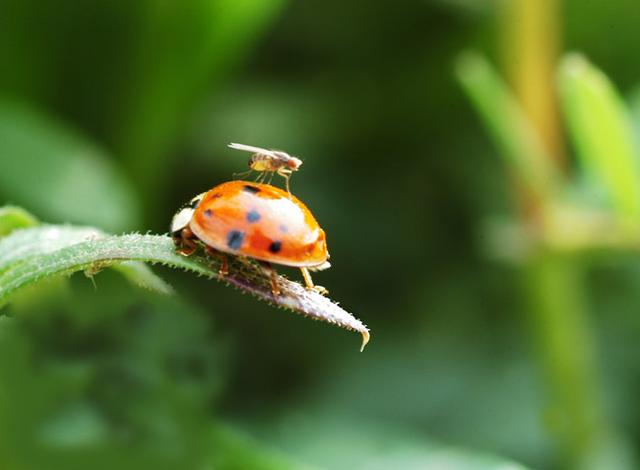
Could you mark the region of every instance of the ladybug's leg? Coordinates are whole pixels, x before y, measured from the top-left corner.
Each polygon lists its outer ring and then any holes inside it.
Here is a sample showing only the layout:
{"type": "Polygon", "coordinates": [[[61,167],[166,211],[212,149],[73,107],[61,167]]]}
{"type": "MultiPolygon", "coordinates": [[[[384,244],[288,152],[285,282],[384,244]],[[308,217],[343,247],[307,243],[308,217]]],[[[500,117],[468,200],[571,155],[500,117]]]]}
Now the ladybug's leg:
{"type": "Polygon", "coordinates": [[[196,238],[192,231],[187,226],[180,231],[173,234],[173,239],[178,249],[178,253],[184,256],[189,256],[193,254],[197,249],[197,245],[195,241],[196,238]]]}
{"type": "Polygon", "coordinates": [[[261,260],[260,264],[265,272],[270,276],[272,294],[275,296],[280,296],[281,292],[277,283],[277,273],[275,269],[272,264],[261,260]]]}
{"type": "Polygon", "coordinates": [[[210,257],[215,258],[219,260],[221,264],[218,273],[219,277],[224,277],[228,275],[229,271],[228,260],[227,256],[223,253],[209,246],[206,246],[205,251],[210,257]]]}
{"type": "Polygon", "coordinates": [[[307,288],[316,292],[323,295],[328,295],[328,290],[322,286],[314,285],[310,274],[307,268],[301,267],[300,269],[302,273],[307,288]]]}

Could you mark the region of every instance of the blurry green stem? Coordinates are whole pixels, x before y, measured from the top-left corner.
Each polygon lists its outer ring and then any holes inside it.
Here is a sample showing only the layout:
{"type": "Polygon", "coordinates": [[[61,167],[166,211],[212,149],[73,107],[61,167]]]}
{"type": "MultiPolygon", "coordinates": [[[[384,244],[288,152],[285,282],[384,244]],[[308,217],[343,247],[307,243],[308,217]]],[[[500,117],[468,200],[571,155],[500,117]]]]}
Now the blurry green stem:
{"type": "Polygon", "coordinates": [[[583,269],[574,258],[545,252],[531,258],[524,268],[525,287],[528,291],[531,309],[529,317],[540,360],[549,386],[552,390],[549,414],[551,427],[558,434],[571,465],[562,468],[614,468],[610,467],[598,467],[595,463],[618,459],[617,469],[622,468],[619,453],[609,445],[615,442],[613,429],[608,421],[598,381],[595,348],[590,329],[584,288],[583,269]]]}
{"type": "MultiPolygon", "coordinates": [[[[556,430],[560,436],[565,456],[570,462],[562,467],[579,469],[624,468],[622,448],[608,419],[601,394],[595,350],[588,314],[583,267],[577,258],[565,256],[558,252],[543,251],[532,254],[525,264],[525,281],[529,294],[532,329],[539,349],[538,354],[551,389],[552,417],[557,418],[556,430]]],[[[544,159],[558,171],[563,169],[563,149],[562,128],[559,123],[555,90],[555,70],[558,53],[560,0],[503,0],[503,44],[507,59],[507,71],[515,90],[515,98],[545,150],[536,154],[536,158],[544,159]]],[[[527,225],[539,224],[541,219],[523,211],[521,217],[527,225]]],[[[566,218],[558,224],[561,228],[570,223],[566,218]]],[[[531,197],[517,190],[519,197],[531,197]]],[[[548,205],[544,209],[545,219],[549,210],[548,205]]]]}
{"type": "MultiPolygon", "coordinates": [[[[524,264],[526,288],[529,292],[530,314],[534,338],[539,347],[540,362],[547,377],[554,408],[562,418],[559,430],[562,437],[562,452],[573,462],[572,468],[584,468],[581,462],[606,458],[620,458],[620,443],[606,415],[599,390],[600,386],[586,305],[583,269],[570,254],[581,249],[635,247],[637,235],[618,225],[607,216],[563,208],[557,201],[564,181],[555,159],[542,143],[540,136],[544,129],[536,129],[528,114],[488,61],[480,55],[468,52],[459,59],[457,70],[459,80],[501,151],[501,155],[511,173],[516,175],[522,184],[514,187],[516,199],[533,201],[535,210],[521,210],[518,224],[525,229],[519,232],[518,244],[500,243],[501,253],[508,252],[511,245],[524,264]],[[534,249],[526,245],[533,241],[534,249]]],[[[603,466],[591,468],[612,468],[603,466]]]]}
{"type": "Polygon", "coordinates": [[[502,43],[506,60],[506,71],[514,88],[519,102],[542,142],[548,155],[559,168],[564,168],[562,128],[559,123],[555,91],[555,71],[560,39],[559,20],[562,0],[502,0],[503,38],[502,43]]]}
{"type": "Polygon", "coordinates": [[[562,176],[553,162],[553,158],[546,150],[538,134],[518,101],[501,78],[498,73],[485,57],[473,52],[467,52],[459,58],[456,69],[458,80],[485,124],[488,131],[498,147],[507,167],[522,185],[525,194],[538,209],[548,204],[555,196],[562,181],[562,176]]]}

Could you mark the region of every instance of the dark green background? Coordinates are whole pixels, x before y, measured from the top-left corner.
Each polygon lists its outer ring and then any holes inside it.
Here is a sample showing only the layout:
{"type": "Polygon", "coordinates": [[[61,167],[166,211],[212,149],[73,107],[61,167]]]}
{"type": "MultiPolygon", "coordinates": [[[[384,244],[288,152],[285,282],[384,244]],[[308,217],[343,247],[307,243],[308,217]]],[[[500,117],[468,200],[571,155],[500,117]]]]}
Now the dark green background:
{"type": "MultiPolygon", "coordinates": [[[[562,468],[527,322],[518,269],[484,255],[484,221],[495,215],[509,216],[513,208],[509,182],[494,149],[454,78],[454,60],[465,48],[481,49],[500,64],[501,48],[496,4],[479,0],[371,1],[367,2],[251,0],[127,1],[0,0],[0,128],[11,126],[13,107],[29,107],[53,127],[65,126],[100,150],[126,188],[85,193],[107,171],[91,166],[63,179],[65,155],[54,161],[44,140],[28,163],[9,141],[0,139],[0,201],[21,205],[44,221],[91,224],[110,231],[166,232],[174,211],[187,199],[245,170],[247,155],[225,148],[229,141],[283,149],[305,160],[292,182],[292,191],[308,204],[327,233],[333,269],[315,275],[315,280],[372,329],[372,342],[361,355],[356,335],[282,312],[217,283],[164,269],[155,270],[176,287],[175,300],[143,293],[109,272],[96,277],[97,290],[82,276],[75,276],[66,289],[30,306],[5,309],[12,317],[0,318],[0,383],[0,440],[0,456],[9,468],[219,468],[297,468],[298,463],[323,468],[442,468],[430,461],[441,443],[455,446],[456,459],[474,451],[498,454],[536,468],[562,468]]],[[[640,417],[635,403],[640,383],[638,296],[640,273],[634,263],[613,259],[588,272],[592,318],[608,407],[633,448],[640,436],[640,417]]],[[[568,1],[562,6],[563,49],[582,51],[627,94],[640,82],[640,8],[635,0],[568,1]]],[[[485,468],[470,456],[469,468],[485,468]]]]}

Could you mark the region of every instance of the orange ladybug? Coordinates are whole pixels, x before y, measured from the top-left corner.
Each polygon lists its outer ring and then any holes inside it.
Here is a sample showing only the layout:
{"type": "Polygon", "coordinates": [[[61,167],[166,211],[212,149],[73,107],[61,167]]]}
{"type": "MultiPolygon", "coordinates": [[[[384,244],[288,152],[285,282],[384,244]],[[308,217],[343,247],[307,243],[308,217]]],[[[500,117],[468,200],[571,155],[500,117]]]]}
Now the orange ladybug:
{"type": "Polygon", "coordinates": [[[298,170],[303,163],[300,159],[280,150],[268,149],[237,143],[232,143],[227,146],[237,150],[252,152],[251,156],[248,163],[250,169],[261,173],[258,179],[262,178],[263,182],[267,174],[272,175],[276,173],[285,179],[285,185],[288,193],[290,193],[289,180],[293,172],[298,170]]]}
{"type": "Polygon", "coordinates": [[[217,186],[195,197],[173,217],[171,228],[171,234],[181,254],[187,256],[193,253],[199,244],[204,245],[208,255],[222,258],[221,276],[227,273],[226,253],[256,259],[270,273],[273,295],[279,295],[275,271],[270,264],[275,264],[300,268],[307,287],[325,294],[327,289],[314,285],[308,270],[321,270],[330,267],[325,233],[306,206],[298,199],[286,192],[271,185],[244,181],[230,181],[217,186]]]}

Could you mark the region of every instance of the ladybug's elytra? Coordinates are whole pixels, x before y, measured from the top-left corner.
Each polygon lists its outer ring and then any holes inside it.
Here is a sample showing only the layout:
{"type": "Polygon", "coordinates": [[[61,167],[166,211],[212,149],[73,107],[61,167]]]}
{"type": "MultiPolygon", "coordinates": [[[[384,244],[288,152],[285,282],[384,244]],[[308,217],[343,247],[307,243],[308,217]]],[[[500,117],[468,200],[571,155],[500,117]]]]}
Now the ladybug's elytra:
{"type": "Polygon", "coordinates": [[[221,275],[226,274],[227,266],[225,253],[257,259],[271,274],[272,290],[274,295],[279,294],[275,272],[270,264],[275,264],[300,268],[308,288],[326,294],[326,289],[314,285],[308,270],[324,270],[330,266],[325,233],[306,206],[292,195],[271,185],[244,181],[230,181],[217,186],[208,191],[193,198],[189,204],[176,213],[172,221],[171,230],[172,236],[181,253],[188,256],[196,250],[198,242],[204,245],[209,255],[222,257],[221,275]]]}

